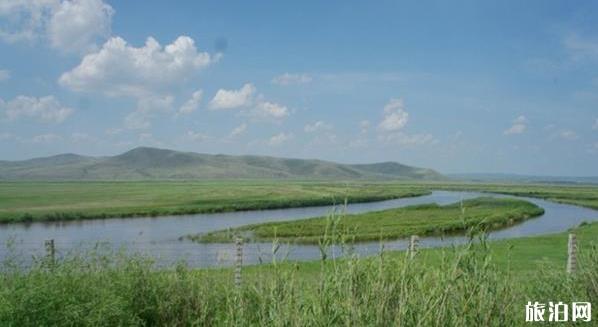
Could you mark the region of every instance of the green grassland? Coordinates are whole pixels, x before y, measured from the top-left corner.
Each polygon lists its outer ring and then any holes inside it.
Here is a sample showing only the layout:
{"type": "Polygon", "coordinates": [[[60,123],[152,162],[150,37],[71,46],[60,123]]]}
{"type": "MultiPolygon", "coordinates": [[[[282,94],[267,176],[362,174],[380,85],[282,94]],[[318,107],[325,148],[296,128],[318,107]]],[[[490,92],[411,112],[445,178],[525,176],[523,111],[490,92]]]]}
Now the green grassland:
{"type": "Polygon", "coordinates": [[[263,223],[244,226],[237,228],[212,232],[201,235],[189,236],[193,240],[204,242],[232,242],[236,236],[241,236],[250,241],[266,241],[277,239],[283,242],[310,243],[319,244],[327,233],[332,233],[331,220],[339,220],[334,225],[335,230],[354,235],[354,241],[368,241],[384,239],[394,239],[416,234],[421,235],[439,235],[464,231],[475,226],[479,228],[499,228],[519,222],[525,219],[543,214],[544,210],[536,205],[522,200],[514,199],[483,197],[443,206],[432,204],[419,205],[360,214],[346,215],[339,214],[338,217],[319,217],[292,221],[263,223]]]}
{"type": "Polygon", "coordinates": [[[398,184],[353,182],[234,181],[230,182],[222,181],[181,182],[173,181],[156,181],[154,182],[0,182],[0,222],[71,220],[99,218],[170,215],[294,207],[339,204],[346,199],[350,202],[364,202],[416,196],[430,193],[420,187],[398,184]]]}
{"type": "MultiPolygon", "coordinates": [[[[33,268],[20,268],[9,261],[0,267],[0,326],[42,326],[65,325],[88,326],[163,326],[229,326],[233,325],[280,326],[526,326],[524,308],[528,301],[598,302],[598,223],[576,228],[580,251],[578,272],[569,276],[565,272],[567,233],[490,242],[475,242],[464,246],[421,250],[413,260],[403,252],[386,252],[382,255],[363,258],[355,256],[302,263],[286,262],[242,268],[243,281],[240,288],[233,287],[233,269],[225,268],[192,270],[182,264],[171,270],[156,270],[150,261],[141,258],[95,252],[69,257],[56,263],[41,259],[33,268]]],[[[598,318],[597,310],[593,310],[593,322],[598,318]]]]}
{"type": "Polygon", "coordinates": [[[382,182],[351,181],[347,182],[315,181],[287,181],[248,180],[244,181],[180,181],[64,182],[0,182],[0,222],[69,220],[117,217],[172,215],[258,209],[267,209],[319,205],[341,204],[346,198],[349,202],[364,202],[427,194],[432,190],[465,190],[491,192],[534,197],[598,209],[598,186],[581,186],[509,184],[444,183],[382,182]]]}
{"type": "Polygon", "coordinates": [[[418,185],[431,189],[442,190],[463,190],[485,192],[489,192],[519,196],[540,198],[555,202],[582,206],[594,209],[598,209],[598,185],[565,185],[543,184],[490,184],[468,183],[427,183],[418,185]]]}

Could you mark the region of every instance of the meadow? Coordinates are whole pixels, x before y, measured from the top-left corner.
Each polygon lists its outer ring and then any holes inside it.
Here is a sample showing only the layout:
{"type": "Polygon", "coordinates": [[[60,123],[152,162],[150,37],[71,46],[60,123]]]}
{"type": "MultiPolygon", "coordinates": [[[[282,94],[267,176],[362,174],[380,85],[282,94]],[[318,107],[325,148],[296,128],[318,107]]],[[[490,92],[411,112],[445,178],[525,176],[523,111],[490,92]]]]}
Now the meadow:
{"type": "Polygon", "coordinates": [[[367,202],[423,195],[431,192],[416,186],[394,184],[353,182],[237,181],[166,182],[162,181],[150,182],[0,182],[0,223],[43,221],[58,221],[117,217],[158,216],[248,210],[254,210],[338,204],[346,200],[350,202],[367,202]]]}
{"type": "Polygon", "coordinates": [[[0,182],[0,223],[71,220],[120,217],[153,216],[283,208],[307,206],[341,204],[345,199],[349,202],[360,202],[375,201],[429,194],[432,190],[477,191],[543,198],[548,200],[598,209],[598,186],[582,186],[535,184],[491,184],[444,182],[440,183],[426,182],[376,182],[354,181],[341,182],[327,181],[288,181],[246,180],[242,181],[162,181],[52,182],[0,182]]]}
{"type": "Polygon", "coordinates": [[[277,239],[282,242],[319,244],[327,233],[331,233],[331,219],[338,219],[335,228],[349,235],[353,235],[353,241],[370,241],[402,238],[412,235],[443,235],[465,231],[474,226],[490,229],[496,229],[517,223],[529,218],[543,214],[544,210],[534,204],[522,200],[502,198],[482,197],[448,205],[426,204],[358,214],[338,214],[334,217],[320,217],[290,221],[255,224],[198,235],[189,236],[190,239],[201,242],[230,242],[241,235],[246,241],[270,241],[277,239]]]}
{"type": "MultiPolygon", "coordinates": [[[[525,326],[525,306],[528,301],[598,302],[598,223],[585,224],[575,229],[579,242],[578,272],[566,275],[567,233],[488,242],[482,235],[484,230],[501,227],[540,214],[542,209],[526,201],[511,199],[478,198],[447,206],[425,205],[362,214],[341,218],[333,217],[245,227],[263,229],[261,238],[273,240],[273,251],[280,242],[297,241],[298,232],[309,242],[317,242],[323,248],[339,243],[345,250],[345,256],[305,262],[275,261],[270,264],[242,267],[242,284],[235,288],[233,268],[192,269],[182,262],[172,267],[160,267],[151,258],[116,252],[100,246],[91,251],[70,254],[55,261],[48,257],[34,258],[33,265],[23,266],[19,249],[15,248],[0,266],[0,326],[50,326],[54,325],[89,326],[207,326],[253,325],[258,326],[362,326],[525,326]],[[398,237],[414,233],[423,235],[453,231],[467,232],[473,240],[467,245],[447,248],[421,249],[413,259],[405,251],[383,252],[378,256],[361,257],[351,252],[351,244],[360,240],[398,237]],[[323,237],[316,232],[327,229],[323,237]],[[385,225],[382,232],[378,223],[385,225]]],[[[99,218],[119,216],[158,215],[338,204],[348,201],[370,201],[425,194],[437,189],[482,191],[535,197],[591,207],[598,205],[598,188],[585,186],[434,183],[302,182],[238,181],[234,182],[34,182],[0,183],[0,218],[2,222],[99,218]]],[[[598,318],[593,310],[593,322],[598,318]]]]}
{"type": "MultiPolygon", "coordinates": [[[[488,242],[482,237],[466,245],[453,248],[421,250],[412,260],[405,252],[384,252],[378,256],[363,258],[349,254],[341,259],[329,259],[304,263],[282,262],[244,268],[242,284],[238,288],[233,285],[233,271],[227,268],[191,270],[183,263],[169,270],[156,270],[150,259],[96,251],[66,258],[57,262],[41,257],[33,267],[23,269],[9,260],[1,266],[0,283],[0,326],[42,326],[57,325],[102,326],[124,325],[131,326],[181,326],[185,325],[207,326],[253,325],[266,326],[344,326],[348,325],[389,326],[524,326],[526,301],[596,302],[598,298],[598,224],[587,224],[576,229],[580,250],[578,270],[573,276],[565,273],[567,233],[494,242],[488,242]]],[[[593,309],[593,322],[598,317],[593,309]]]]}

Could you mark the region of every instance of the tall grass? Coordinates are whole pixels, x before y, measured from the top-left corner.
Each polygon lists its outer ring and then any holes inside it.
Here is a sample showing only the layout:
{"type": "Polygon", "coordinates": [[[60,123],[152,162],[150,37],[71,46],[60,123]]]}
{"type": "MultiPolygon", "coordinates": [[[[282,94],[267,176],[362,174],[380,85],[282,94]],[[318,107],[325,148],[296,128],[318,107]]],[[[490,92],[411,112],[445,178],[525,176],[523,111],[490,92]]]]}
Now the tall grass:
{"type": "Polygon", "coordinates": [[[598,249],[595,245],[582,249],[579,259],[580,265],[578,273],[568,277],[563,270],[542,269],[532,280],[525,280],[511,272],[494,266],[488,243],[482,238],[463,247],[444,249],[441,261],[433,265],[425,264],[417,256],[412,260],[406,255],[389,255],[383,252],[377,257],[361,258],[351,254],[341,259],[322,258],[317,278],[306,278],[298,273],[296,263],[274,263],[252,275],[245,275],[241,288],[233,287],[232,272],[227,269],[193,270],[182,264],[168,270],[158,270],[150,259],[99,250],[70,256],[54,263],[45,258],[28,267],[22,267],[10,261],[4,262],[0,277],[0,326],[113,326],[117,325],[162,326],[212,325],[221,326],[341,326],[513,326],[524,325],[526,301],[589,301],[595,304],[598,299],[598,249]]]}

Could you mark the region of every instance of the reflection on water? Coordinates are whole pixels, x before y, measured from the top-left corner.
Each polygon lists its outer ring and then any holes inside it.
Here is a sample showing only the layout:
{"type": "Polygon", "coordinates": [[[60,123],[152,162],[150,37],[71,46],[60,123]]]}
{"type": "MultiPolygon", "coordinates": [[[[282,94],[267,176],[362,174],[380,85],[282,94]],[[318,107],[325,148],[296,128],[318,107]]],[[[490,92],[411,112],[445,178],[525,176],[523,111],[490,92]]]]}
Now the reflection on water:
{"type": "MultiPolygon", "coordinates": [[[[50,222],[6,225],[0,226],[0,260],[6,256],[8,251],[5,245],[9,240],[13,240],[21,259],[28,260],[33,256],[43,255],[43,240],[53,238],[59,255],[84,248],[92,247],[99,242],[106,242],[115,248],[124,247],[129,251],[152,255],[162,264],[168,264],[185,259],[191,266],[209,266],[229,264],[234,256],[234,246],[230,244],[198,244],[185,240],[179,240],[180,236],[205,232],[255,223],[291,220],[324,215],[334,209],[329,206],[319,207],[295,208],[285,209],[176,216],[75,221],[71,222],[50,222]]],[[[598,211],[564,204],[560,204],[532,198],[523,198],[544,208],[546,212],[543,216],[491,233],[490,239],[499,239],[552,233],[564,231],[584,221],[598,220],[598,211]]],[[[502,195],[490,195],[486,193],[437,191],[429,195],[418,197],[367,203],[349,204],[346,209],[348,213],[359,213],[433,202],[443,205],[480,196],[506,197],[502,195]]],[[[320,258],[320,251],[317,246],[305,245],[281,246],[277,254],[278,259],[285,257],[291,260],[311,260],[320,258]]],[[[271,261],[272,243],[253,243],[244,245],[244,263],[252,264],[271,261]]],[[[463,243],[466,238],[459,236],[442,237],[420,237],[420,247],[434,247],[463,243]]],[[[380,241],[356,244],[353,248],[355,253],[366,255],[379,252],[381,247],[380,241]]],[[[383,245],[385,250],[406,249],[407,240],[385,241],[383,245]]],[[[337,255],[341,252],[337,249],[332,254],[337,255]]]]}

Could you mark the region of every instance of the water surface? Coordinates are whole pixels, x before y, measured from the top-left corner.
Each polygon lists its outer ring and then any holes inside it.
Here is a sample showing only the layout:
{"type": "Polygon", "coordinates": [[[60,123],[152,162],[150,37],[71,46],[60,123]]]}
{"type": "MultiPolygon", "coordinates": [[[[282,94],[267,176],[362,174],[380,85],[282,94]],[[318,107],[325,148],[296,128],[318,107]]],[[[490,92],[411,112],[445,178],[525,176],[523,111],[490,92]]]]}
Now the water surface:
{"type": "MultiPolygon", "coordinates": [[[[9,241],[14,243],[20,258],[25,261],[44,254],[43,242],[47,239],[54,239],[58,255],[94,246],[98,243],[106,243],[115,248],[124,248],[128,251],[142,253],[156,258],[160,264],[167,265],[182,260],[187,261],[190,266],[200,267],[231,264],[234,251],[233,244],[199,244],[186,240],[178,240],[181,236],[206,232],[249,224],[276,221],[284,221],[325,215],[334,209],[330,206],[188,215],[139,218],[116,218],[67,222],[19,223],[0,226],[0,260],[4,259],[9,252],[5,245],[9,241]]],[[[546,210],[543,215],[492,233],[490,239],[498,239],[537,235],[561,232],[578,225],[583,221],[591,221],[598,220],[598,211],[566,204],[561,204],[533,198],[521,198],[539,205],[546,210]]],[[[431,195],[367,203],[349,204],[346,209],[348,213],[360,213],[419,204],[430,203],[447,204],[480,196],[515,197],[493,194],[470,192],[434,191],[431,195]]],[[[320,251],[316,245],[292,245],[282,247],[276,255],[280,258],[285,257],[291,260],[311,260],[320,258],[320,251]]],[[[244,246],[244,264],[252,264],[271,261],[272,243],[251,243],[244,246]]],[[[462,243],[466,241],[462,236],[440,237],[421,237],[420,247],[435,247],[462,243]]],[[[380,241],[356,244],[353,251],[365,255],[377,253],[381,247],[380,241]]],[[[384,241],[384,249],[406,249],[407,240],[384,241]]]]}

